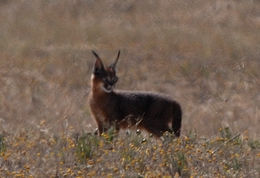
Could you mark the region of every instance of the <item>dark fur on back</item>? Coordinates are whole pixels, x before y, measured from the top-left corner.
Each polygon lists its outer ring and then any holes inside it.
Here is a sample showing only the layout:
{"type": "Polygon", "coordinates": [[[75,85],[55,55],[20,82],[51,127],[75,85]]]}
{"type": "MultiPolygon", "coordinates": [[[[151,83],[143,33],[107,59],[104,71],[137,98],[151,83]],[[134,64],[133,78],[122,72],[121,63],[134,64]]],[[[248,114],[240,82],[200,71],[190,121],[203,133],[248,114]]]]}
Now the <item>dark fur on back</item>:
{"type": "MultiPolygon", "coordinates": [[[[115,70],[105,69],[98,55],[98,63],[96,62],[102,73],[103,72],[102,76],[97,75],[93,74],[92,79],[92,87],[90,95],[90,105],[91,111],[98,125],[99,132],[100,134],[108,129],[114,125],[117,131],[121,128],[129,128],[135,126],[144,129],[153,134],[157,136],[161,136],[166,131],[170,132],[174,132],[175,136],[180,136],[181,124],[182,113],[180,105],[169,97],[165,95],[157,94],[149,92],[117,91],[112,90],[114,83],[112,82],[116,76],[115,70]],[[109,79],[110,81],[106,81],[109,79]]],[[[97,72],[97,69],[93,70],[97,72]]]]}
{"type": "Polygon", "coordinates": [[[119,92],[114,92],[109,95],[109,103],[107,103],[110,107],[104,108],[104,109],[108,115],[107,117],[112,118],[111,122],[115,121],[123,128],[131,126],[138,123],[137,127],[146,129],[148,131],[158,136],[162,135],[166,131],[172,132],[172,129],[176,135],[176,136],[180,136],[181,118],[182,114],[180,105],[166,96],[152,93],[144,92],[137,92],[121,91],[117,91],[119,92]],[[170,121],[176,121],[170,124],[175,127],[169,128],[170,121]]]}

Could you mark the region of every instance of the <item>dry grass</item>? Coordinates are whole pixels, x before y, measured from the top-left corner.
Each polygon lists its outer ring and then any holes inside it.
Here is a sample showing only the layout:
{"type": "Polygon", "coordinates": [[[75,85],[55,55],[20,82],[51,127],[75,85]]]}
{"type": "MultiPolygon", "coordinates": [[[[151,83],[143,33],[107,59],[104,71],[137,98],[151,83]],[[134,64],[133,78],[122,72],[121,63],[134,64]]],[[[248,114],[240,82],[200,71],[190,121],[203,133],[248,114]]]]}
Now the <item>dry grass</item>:
{"type": "MultiPolygon", "coordinates": [[[[112,130],[101,137],[84,133],[71,135],[53,136],[47,134],[43,132],[36,134],[29,131],[23,132],[15,136],[10,134],[3,137],[0,163],[1,163],[0,174],[1,177],[84,177],[163,177],[176,177],[180,176],[185,177],[258,177],[259,175],[260,142],[251,140],[243,134],[234,135],[229,128],[224,128],[219,131],[217,136],[209,138],[203,138],[191,133],[178,139],[167,133],[159,140],[140,134],[131,133],[126,135],[122,134],[120,136],[114,135],[112,130]]],[[[46,127],[43,122],[42,129],[46,127]]]]}
{"type": "Polygon", "coordinates": [[[259,115],[260,101],[260,58],[260,15],[259,17],[260,5],[258,1],[241,1],[223,0],[213,1],[199,0],[195,2],[185,1],[151,1],[147,2],[128,0],[123,3],[119,0],[101,1],[82,0],[76,1],[66,0],[62,1],[58,0],[49,1],[41,0],[0,0],[0,150],[0,176],[29,175],[44,177],[48,176],[83,175],[94,173],[98,176],[105,174],[133,176],[153,176],[182,174],[183,177],[200,175],[205,176],[229,176],[255,177],[259,176],[259,153],[260,123],[259,115]],[[109,141],[107,137],[84,136],[84,133],[93,131],[96,126],[90,116],[86,100],[88,93],[90,76],[94,58],[89,51],[94,48],[104,59],[105,63],[111,62],[119,48],[123,51],[118,68],[119,82],[117,87],[121,89],[148,90],[167,93],[180,102],[184,110],[183,125],[183,135],[180,139],[170,140],[166,136],[163,142],[148,137],[146,142],[142,142],[143,135],[123,134],[109,141]],[[232,136],[219,135],[219,128],[227,128],[232,136]],[[240,136],[223,145],[229,138],[240,132],[240,136]],[[219,151],[209,158],[211,151],[220,146],[219,151]],[[82,143],[86,148],[80,151],[82,143]],[[82,151],[86,157],[79,157],[82,151]]]}

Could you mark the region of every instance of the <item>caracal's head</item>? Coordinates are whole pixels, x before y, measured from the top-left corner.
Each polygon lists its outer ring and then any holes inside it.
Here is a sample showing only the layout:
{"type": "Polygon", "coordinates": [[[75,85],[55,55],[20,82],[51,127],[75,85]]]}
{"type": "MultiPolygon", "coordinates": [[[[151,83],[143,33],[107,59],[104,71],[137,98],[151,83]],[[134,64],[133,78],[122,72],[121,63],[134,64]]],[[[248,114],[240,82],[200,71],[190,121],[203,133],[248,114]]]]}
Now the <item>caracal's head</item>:
{"type": "Polygon", "coordinates": [[[110,66],[106,67],[104,66],[102,61],[101,59],[95,51],[92,51],[92,52],[96,58],[96,61],[93,69],[92,78],[92,87],[96,87],[94,88],[100,89],[105,92],[108,93],[112,92],[118,80],[118,78],[116,75],[116,65],[118,61],[120,55],[120,51],[118,51],[117,57],[114,62],[110,66]]]}

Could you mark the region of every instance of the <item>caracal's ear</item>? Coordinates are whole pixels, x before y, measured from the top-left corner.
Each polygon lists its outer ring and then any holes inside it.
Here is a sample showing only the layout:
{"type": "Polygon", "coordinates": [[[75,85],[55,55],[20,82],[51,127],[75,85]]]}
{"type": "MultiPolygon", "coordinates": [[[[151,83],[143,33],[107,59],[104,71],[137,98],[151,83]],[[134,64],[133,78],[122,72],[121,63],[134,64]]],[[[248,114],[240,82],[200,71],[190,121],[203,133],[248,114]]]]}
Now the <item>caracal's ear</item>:
{"type": "Polygon", "coordinates": [[[120,54],[120,50],[119,50],[116,58],[114,62],[115,63],[113,63],[108,67],[112,68],[115,72],[116,65],[119,59],[120,54]]]}
{"type": "Polygon", "coordinates": [[[94,72],[102,70],[104,70],[104,66],[101,59],[100,58],[96,52],[92,50],[93,55],[96,57],[96,61],[94,67],[94,72]]]}

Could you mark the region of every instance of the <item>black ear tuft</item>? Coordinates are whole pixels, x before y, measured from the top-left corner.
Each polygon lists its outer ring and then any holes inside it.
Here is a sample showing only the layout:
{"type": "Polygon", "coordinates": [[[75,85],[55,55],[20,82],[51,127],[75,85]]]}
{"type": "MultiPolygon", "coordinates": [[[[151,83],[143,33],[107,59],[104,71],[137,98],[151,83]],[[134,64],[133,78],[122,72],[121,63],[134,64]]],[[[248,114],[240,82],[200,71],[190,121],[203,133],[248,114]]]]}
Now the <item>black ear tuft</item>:
{"type": "Polygon", "coordinates": [[[104,70],[104,66],[101,59],[100,58],[96,52],[92,50],[92,52],[96,58],[95,64],[94,67],[94,73],[98,72],[96,71],[100,71],[104,70]]]}
{"type": "Polygon", "coordinates": [[[119,49],[118,54],[116,59],[116,63],[118,60],[120,55],[120,51],[119,49]]]}
{"type": "Polygon", "coordinates": [[[100,58],[97,53],[93,50],[92,51],[93,55],[97,58],[100,59],[100,58]]]}
{"type": "Polygon", "coordinates": [[[120,54],[120,50],[119,50],[116,58],[114,64],[113,62],[110,66],[115,72],[115,68],[117,63],[119,59],[120,54]]]}

